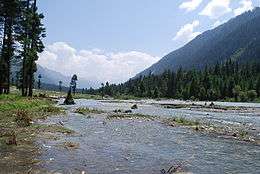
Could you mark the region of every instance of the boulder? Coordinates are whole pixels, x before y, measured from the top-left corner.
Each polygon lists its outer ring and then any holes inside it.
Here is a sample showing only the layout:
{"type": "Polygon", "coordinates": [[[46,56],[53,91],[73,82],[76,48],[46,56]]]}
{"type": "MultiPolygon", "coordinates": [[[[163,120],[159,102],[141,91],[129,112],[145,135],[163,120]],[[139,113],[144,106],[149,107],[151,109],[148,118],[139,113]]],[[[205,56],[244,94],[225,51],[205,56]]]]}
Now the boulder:
{"type": "Polygon", "coordinates": [[[135,103],[131,108],[132,109],[138,109],[138,107],[135,103]]]}

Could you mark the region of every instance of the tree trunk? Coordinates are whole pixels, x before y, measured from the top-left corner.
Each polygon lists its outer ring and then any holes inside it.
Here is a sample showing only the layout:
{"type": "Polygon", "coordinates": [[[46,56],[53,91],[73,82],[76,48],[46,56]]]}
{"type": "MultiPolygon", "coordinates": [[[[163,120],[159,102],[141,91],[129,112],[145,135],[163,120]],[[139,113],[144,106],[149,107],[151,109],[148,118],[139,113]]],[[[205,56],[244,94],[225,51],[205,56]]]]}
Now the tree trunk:
{"type": "Polygon", "coordinates": [[[1,80],[0,84],[1,88],[1,93],[9,94],[10,84],[10,62],[12,55],[12,19],[9,17],[5,16],[4,29],[4,36],[2,49],[1,68],[1,80]]]}
{"type": "MultiPolygon", "coordinates": [[[[33,95],[33,91],[34,75],[33,68],[34,64],[34,60],[32,57],[30,60],[29,77],[29,86],[28,84],[29,89],[28,87],[29,92],[28,96],[32,97],[33,95]]],[[[31,49],[34,50],[36,46],[36,39],[34,35],[34,33],[32,33],[32,38],[31,49]]],[[[37,8],[36,9],[37,5],[37,1],[35,0],[34,0],[33,9],[33,15],[35,16],[37,8]]],[[[35,30],[35,24],[33,24],[32,28],[32,32],[36,31],[35,30]]]]}
{"type": "MultiPolygon", "coordinates": [[[[28,77],[29,73],[28,68],[26,64],[27,59],[28,61],[27,52],[29,48],[27,41],[24,44],[24,54],[23,59],[22,76],[22,94],[23,96],[27,96],[28,94],[28,84],[29,82],[28,77]]],[[[29,30],[26,26],[25,30],[25,34],[26,34],[25,38],[27,38],[24,40],[28,40],[29,35],[28,30],[29,30]]],[[[30,0],[27,0],[27,5],[26,3],[27,7],[25,8],[27,8],[27,12],[29,12],[30,8],[30,0]]],[[[26,19],[27,21],[28,23],[28,19],[26,19]]]]}
{"type": "Polygon", "coordinates": [[[0,94],[3,94],[4,92],[5,74],[6,72],[5,64],[5,60],[4,58],[5,56],[6,46],[7,42],[6,42],[7,26],[7,17],[4,17],[4,26],[3,41],[2,48],[0,63],[0,94]]]}
{"type": "Polygon", "coordinates": [[[28,95],[30,97],[34,96],[33,95],[33,79],[31,73],[32,75],[32,71],[30,71],[29,79],[28,92],[29,92],[28,95]]]}
{"type": "Polygon", "coordinates": [[[12,34],[13,30],[12,31],[13,23],[13,19],[11,16],[10,19],[8,21],[8,31],[7,38],[8,36],[7,45],[8,49],[7,47],[6,63],[7,67],[6,72],[7,70],[6,75],[6,94],[9,94],[10,90],[10,73],[11,73],[10,71],[11,61],[13,54],[13,47],[12,49],[13,43],[13,32],[12,34]]]}

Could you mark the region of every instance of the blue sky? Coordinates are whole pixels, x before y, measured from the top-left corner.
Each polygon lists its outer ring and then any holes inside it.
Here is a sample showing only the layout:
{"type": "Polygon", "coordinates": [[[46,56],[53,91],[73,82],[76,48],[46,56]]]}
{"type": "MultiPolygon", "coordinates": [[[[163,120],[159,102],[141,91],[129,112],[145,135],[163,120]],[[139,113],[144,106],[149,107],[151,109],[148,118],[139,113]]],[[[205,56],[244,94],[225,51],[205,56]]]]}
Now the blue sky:
{"type": "Polygon", "coordinates": [[[102,71],[97,80],[105,80],[117,83],[126,80],[135,74],[159,60],[164,55],[180,47],[202,32],[210,29],[245,11],[250,10],[254,7],[260,5],[260,0],[159,0],[155,1],[149,0],[77,0],[73,1],[65,0],[43,0],[39,2],[39,10],[44,13],[45,17],[44,23],[47,29],[47,37],[44,41],[46,45],[46,50],[40,57],[40,64],[68,75],[74,70],[68,71],[69,65],[60,69],[60,63],[67,61],[76,61],[79,65],[88,64],[88,66],[80,67],[78,74],[83,77],[89,79],[95,78],[95,68],[92,75],[86,76],[90,73],[86,69],[92,69],[91,63],[106,63],[110,60],[116,70],[121,67],[128,68],[128,71],[120,70],[122,78],[115,70],[114,74],[105,70],[112,71],[112,70],[103,65],[96,70],[102,71]],[[101,62],[91,60],[85,56],[98,57],[106,60],[101,62]],[[121,58],[125,62],[124,66],[119,64],[121,58]],[[135,61],[146,56],[145,60],[135,61]],[[52,59],[53,63],[46,63],[52,59]],[[118,58],[113,63],[114,57],[118,58]],[[88,55],[82,54],[88,52],[88,55]],[[142,66],[136,65],[141,63],[142,66]]]}

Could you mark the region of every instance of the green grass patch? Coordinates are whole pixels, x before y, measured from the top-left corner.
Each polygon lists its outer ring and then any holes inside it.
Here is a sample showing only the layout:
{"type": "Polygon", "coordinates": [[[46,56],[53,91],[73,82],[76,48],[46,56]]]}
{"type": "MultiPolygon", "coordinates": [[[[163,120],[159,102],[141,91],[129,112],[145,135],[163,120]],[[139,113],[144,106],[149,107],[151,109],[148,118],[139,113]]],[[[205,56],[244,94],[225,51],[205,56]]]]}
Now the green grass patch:
{"type": "Polygon", "coordinates": [[[146,115],[140,114],[111,114],[113,115],[108,115],[107,118],[108,120],[121,119],[137,119],[148,120],[152,121],[157,117],[153,116],[146,115]]]}
{"type": "Polygon", "coordinates": [[[16,97],[18,98],[13,98],[1,99],[0,102],[0,112],[10,111],[15,110],[26,110],[26,109],[30,110],[36,108],[42,107],[44,106],[48,106],[52,104],[49,100],[45,99],[44,100],[42,99],[32,98],[28,98],[16,97]]]}
{"type": "Polygon", "coordinates": [[[98,100],[102,100],[102,96],[98,95],[83,94],[77,93],[74,95],[73,94],[73,98],[76,99],[87,99],[98,100]]]}
{"type": "Polygon", "coordinates": [[[48,114],[55,114],[53,115],[57,114],[60,114],[65,112],[62,108],[50,105],[46,106],[42,106],[38,109],[42,112],[48,114]]]}
{"type": "Polygon", "coordinates": [[[0,95],[0,145],[2,145],[14,141],[11,139],[16,139],[17,142],[21,144],[26,141],[30,141],[36,135],[44,130],[54,132],[69,133],[70,131],[65,128],[61,126],[55,125],[51,126],[37,125],[33,124],[34,120],[47,118],[45,117],[65,112],[61,108],[53,106],[54,102],[48,99],[38,98],[27,98],[19,96],[20,95],[11,94],[9,95],[0,95]]]}
{"type": "Polygon", "coordinates": [[[87,108],[78,108],[73,112],[84,115],[91,114],[100,114],[105,113],[103,111],[95,109],[87,108]]]}

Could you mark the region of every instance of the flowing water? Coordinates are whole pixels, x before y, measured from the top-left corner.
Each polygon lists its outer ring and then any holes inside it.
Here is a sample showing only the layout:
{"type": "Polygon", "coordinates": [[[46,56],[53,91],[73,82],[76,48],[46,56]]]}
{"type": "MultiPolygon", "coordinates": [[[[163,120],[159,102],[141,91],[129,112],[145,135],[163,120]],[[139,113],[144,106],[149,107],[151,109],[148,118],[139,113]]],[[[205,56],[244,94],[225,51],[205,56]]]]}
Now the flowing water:
{"type": "MultiPolygon", "coordinates": [[[[116,109],[129,110],[135,101],[107,102],[81,99],[83,100],[76,100],[77,105],[68,107],[64,105],[68,110],[68,115],[50,118],[43,123],[47,124],[53,124],[61,122],[67,127],[76,131],[76,134],[65,136],[61,140],[39,142],[39,144],[43,144],[40,159],[44,161],[39,167],[49,172],[72,173],[82,173],[82,171],[92,174],[108,173],[119,174],[130,173],[139,174],[161,174],[160,169],[167,169],[174,165],[181,165],[185,172],[196,173],[260,173],[260,146],[255,144],[232,139],[228,139],[182,127],[171,127],[164,125],[157,121],[137,120],[139,119],[127,120],[107,120],[104,115],[94,115],[90,118],[72,112],[75,108],[82,107],[94,108],[110,112],[116,109]],[[75,149],[66,149],[61,146],[65,142],[79,143],[79,147],[75,149]]],[[[242,112],[238,111],[226,112],[208,112],[185,109],[166,109],[160,106],[160,102],[154,103],[150,101],[138,102],[138,109],[133,111],[136,113],[166,117],[170,117],[177,116],[209,122],[220,125],[223,124],[236,126],[240,126],[246,129],[253,129],[256,136],[259,136],[260,118],[257,112],[242,112]]],[[[258,107],[258,105],[249,107],[258,107]]]]}

